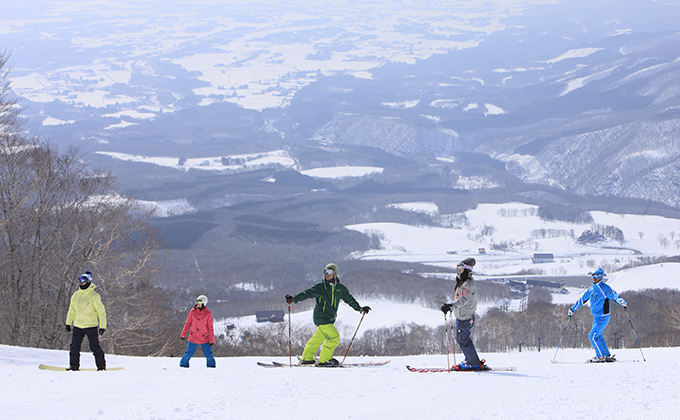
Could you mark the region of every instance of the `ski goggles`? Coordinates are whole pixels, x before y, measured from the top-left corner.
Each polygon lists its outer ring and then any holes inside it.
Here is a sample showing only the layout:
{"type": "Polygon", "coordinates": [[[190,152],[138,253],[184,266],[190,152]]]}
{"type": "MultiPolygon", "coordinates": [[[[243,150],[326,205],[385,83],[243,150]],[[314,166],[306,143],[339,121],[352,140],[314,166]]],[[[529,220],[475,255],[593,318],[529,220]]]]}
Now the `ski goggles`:
{"type": "Polygon", "coordinates": [[[86,276],[85,277],[84,275],[79,277],[78,282],[84,284],[91,280],[86,276]]]}
{"type": "Polygon", "coordinates": [[[457,264],[457,269],[467,269],[471,271],[473,270],[473,267],[462,263],[458,263],[460,264],[457,264]]]}
{"type": "Polygon", "coordinates": [[[196,301],[196,305],[197,304],[203,305],[204,303],[201,299],[197,299],[196,301]]]}
{"type": "Polygon", "coordinates": [[[331,269],[325,269],[324,272],[326,275],[333,275],[334,273],[335,272],[331,269]]]}

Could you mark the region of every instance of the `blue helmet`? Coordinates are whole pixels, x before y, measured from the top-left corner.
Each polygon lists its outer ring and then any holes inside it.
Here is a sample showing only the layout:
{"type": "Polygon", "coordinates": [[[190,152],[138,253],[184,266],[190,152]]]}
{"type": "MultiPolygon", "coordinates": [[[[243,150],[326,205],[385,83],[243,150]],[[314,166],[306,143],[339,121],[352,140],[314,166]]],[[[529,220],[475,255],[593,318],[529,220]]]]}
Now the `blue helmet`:
{"type": "Polygon", "coordinates": [[[598,278],[599,280],[603,280],[601,279],[606,276],[606,275],[602,268],[598,268],[597,270],[591,273],[589,274],[591,274],[593,278],[598,278]]]}

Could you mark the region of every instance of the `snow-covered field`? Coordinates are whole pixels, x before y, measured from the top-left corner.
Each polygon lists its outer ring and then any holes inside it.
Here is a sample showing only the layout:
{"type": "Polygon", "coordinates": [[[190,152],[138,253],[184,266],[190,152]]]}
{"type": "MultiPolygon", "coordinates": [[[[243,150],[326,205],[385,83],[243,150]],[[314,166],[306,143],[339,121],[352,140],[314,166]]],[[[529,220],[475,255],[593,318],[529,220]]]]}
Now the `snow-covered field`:
{"type": "MultiPolygon", "coordinates": [[[[359,78],[371,78],[373,70],[388,62],[414,63],[437,54],[478,46],[480,37],[505,29],[502,19],[517,15],[522,9],[547,0],[470,0],[463,2],[351,2],[308,1],[301,3],[266,0],[255,3],[223,0],[166,1],[162,2],[130,0],[89,0],[84,8],[77,2],[44,2],[38,7],[26,7],[21,3],[6,2],[0,21],[0,41],[15,41],[17,68],[12,80],[13,87],[23,97],[35,102],[61,101],[79,106],[105,107],[119,105],[142,115],[130,114],[108,128],[124,127],[152,112],[173,112],[176,108],[149,92],[156,89],[153,81],[142,89],[119,91],[121,85],[131,85],[140,74],[155,80],[169,78],[165,66],[170,63],[194,74],[202,83],[192,92],[202,98],[201,106],[217,101],[233,102],[250,109],[262,109],[287,105],[298,91],[324,75],[343,73],[359,78]],[[57,63],[39,56],[45,50],[55,50],[60,59],[57,63]],[[25,68],[19,62],[40,62],[40,68],[25,68]],[[82,33],[82,21],[87,21],[92,30],[82,33]],[[419,27],[419,31],[410,30],[411,25],[419,27]]],[[[46,116],[46,124],[69,123],[46,116]]]]}
{"type": "MultiPolygon", "coordinates": [[[[556,360],[579,362],[571,364],[551,364],[556,351],[481,354],[491,366],[515,366],[516,372],[452,373],[413,373],[406,370],[405,365],[420,367],[446,367],[447,355],[396,357],[383,367],[346,369],[293,368],[263,369],[254,362],[269,358],[217,358],[217,369],[207,369],[203,358],[194,357],[190,369],[178,368],[179,358],[158,358],[107,356],[108,367],[123,366],[123,371],[91,372],[59,372],[38,370],[38,364],[67,365],[67,351],[47,350],[0,346],[0,418],[51,419],[195,419],[210,418],[248,420],[275,419],[437,419],[443,418],[464,419],[675,419],[680,401],[677,390],[680,373],[680,348],[643,348],[645,363],[639,349],[617,350],[620,362],[607,364],[583,364],[593,354],[592,350],[559,350],[556,360]]],[[[92,355],[82,354],[83,367],[94,366],[92,355]]],[[[276,358],[283,363],[288,358],[276,358]]]]}
{"type": "MultiPolygon", "coordinates": [[[[347,226],[347,228],[379,236],[381,243],[380,249],[354,254],[355,258],[418,262],[442,266],[453,267],[464,258],[474,257],[478,260],[475,271],[489,277],[504,276],[527,269],[542,270],[544,275],[558,276],[571,275],[583,275],[603,265],[608,273],[643,256],[676,255],[680,252],[680,220],[650,215],[623,215],[598,211],[590,212],[596,225],[613,226],[621,230],[625,239],[622,243],[610,239],[596,244],[582,244],[574,241],[583,231],[591,229],[591,224],[580,224],[561,221],[543,221],[536,215],[537,206],[518,203],[499,204],[481,204],[464,214],[467,222],[448,227],[414,226],[396,223],[366,223],[347,226]],[[532,263],[533,253],[549,253],[554,255],[554,262],[539,264],[532,263]],[[507,244],[502,250],[493,248],[500,244],[507,244]]],[[[424,208],[424,202],[391,204],[407,210],[425,212],[445,218],[434,204],[424,208]]]]}
{"type": "MultiPolygon", "coordinates": [[[[591,212],[595,223],[606,226],[615,226],[623,232],[625,239],[623,244],[609,240],[600,244],[586,245],[576,243],[574,238],[563,236],[541,239],[530,238],[532,231],[541,229],[568,232],[573,230],[576,236],[592,226],[565,222],[545,222],[531,211],[535,206],[518,203],[500,204],[480,204],[477,208],[464,213],[470,225],[457,228],[415,226],[393,223],[368,223],[347,227],[363,232],[381,235],[381,249],[353,255],[356,258],[367,258],[417,262],[438,266],[453,267],[464,258],[471,256],[476,258],[475,279],[482,281],[529,269],[542,269],[545,275],[562,276],[584,276],[584,287],[590,285],[587,273],[604,266],[608,275],[606,281],[618,292],[651,288],[663,288],[680,289],[680,263],[658,264],[617,271],[613,270],[644,256],[678,255],[680,220],[646,215],[623,215],[601,212],[591,212]],[[550,263],[534,264],[531,259],[535,252],[554,253],[555,261],[550,263]],[[489,244],[504,241],[517,243],[513,250],[493,251],[489,244]],[[493,226],[496,232],[489,236],[476,236],[486,226],[493,226]],[[478,254],[478,248],[486,248],[486,254],[478,254]]],[[[412,322],[436,327],[442,323],[442,312],[415,304],[407,304],[371,299],[367,300],[357,296],[361,305],[369,305],[374,310],[364,319],[359,335],[369,329],[412,322]]],[[[439,211],[435,203],[394,203],[390,207],[436,215],[439,211]]],[[[361,318],[355,311],[342,304],[338,314],[338,323],[354,329],[361,318]]],[[[553,293],[553,303],[573,304],[586,289],[575,287],[567,287],[568,294],[553,293]]],[[[234,318],[219,321],[220,327],[230,323],[242,328],[257,325],[253,316],[234,318]]],[[[292,324],[311,324],[311,311],[292,314],[292,324]]],[[[481,314],[496,303],[480,303],[477,311],[481,314]]],[[[510,309],[519,308],[519,299],[510,304],[510,309]]],[[[344,266],[339,262],[341,280],[344,266]]],[[[301,290],[290,290],[293,295],[301,290]]]]}
{"type": "Polygon", "coordinates": [[[276,150],[274,151],[252,154],[191,158],[181,159],[177,157],[161,156],[160,157],[132,155],[123,153],[111,152],[96,152],[99,154],[106,155],[118,160],[152,164],[184,171],[192,169],[196,170],[228,172],[241,171],[249,169],[257,169],[269,165],[277,165],[288,167],[295,165],[296,161],[285,150],[276,150]],[[227,162],[222,160],[226,158],[227,162]]]}

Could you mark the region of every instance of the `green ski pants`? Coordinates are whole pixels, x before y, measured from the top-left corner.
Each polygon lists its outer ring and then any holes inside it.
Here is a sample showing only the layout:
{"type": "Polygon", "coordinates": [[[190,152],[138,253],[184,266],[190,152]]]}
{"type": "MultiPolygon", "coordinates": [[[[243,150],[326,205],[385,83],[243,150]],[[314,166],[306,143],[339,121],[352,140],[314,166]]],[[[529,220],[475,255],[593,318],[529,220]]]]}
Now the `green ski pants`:
{"type": "Polygon", "coordinates": [[[329,360],[333,357],[333,353],[335,349],[339,344],[340,336],[333,324],[327,324],[323,325],[319,325],[313,335],[307,343],[304,349],[302,356],[302,360],[313,360],[313,357],[320,345],[323,345],[319,357],[319,362],[323,363],[329,360]]]}

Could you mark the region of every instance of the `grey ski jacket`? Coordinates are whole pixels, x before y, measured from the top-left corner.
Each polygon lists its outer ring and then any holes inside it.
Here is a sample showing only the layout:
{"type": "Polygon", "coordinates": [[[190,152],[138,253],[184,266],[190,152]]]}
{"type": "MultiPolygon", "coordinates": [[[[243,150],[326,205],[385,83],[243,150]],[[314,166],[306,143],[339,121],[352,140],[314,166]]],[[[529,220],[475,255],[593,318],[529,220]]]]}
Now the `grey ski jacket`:
{"type": "Polygon", "coordinates": [[[455,291],[454,301],[452,303],[454,315],[457,320],[468,320],[472,318],[476,311],[478,299],[477,298],[477,289],[471,273],[468,274],[468,279],[461,284],[455,291]]]}

